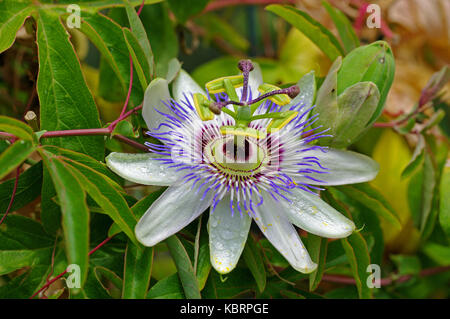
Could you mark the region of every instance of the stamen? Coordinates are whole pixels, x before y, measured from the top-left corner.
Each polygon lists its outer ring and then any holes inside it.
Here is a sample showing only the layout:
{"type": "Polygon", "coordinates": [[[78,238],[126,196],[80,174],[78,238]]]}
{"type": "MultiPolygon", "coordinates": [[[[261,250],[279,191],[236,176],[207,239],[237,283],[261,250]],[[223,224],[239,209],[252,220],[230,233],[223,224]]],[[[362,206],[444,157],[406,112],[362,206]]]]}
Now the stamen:
{"type": "Polygon", "coordinates": [[[238,68],[242,71],[243,75],[243,90],[241,98],[241,102],[247,100],[248,85],[249,73],[250,72],[254,69],[254,66],[251,61],[247,59],[248,60],[240,60],[238,64],[238,68]]]}
{"type": "Polygon", "coordinates": [[[247,103],[250,105],[258,102],[268,97],[275,95],[281,94],[285,94],[289,96],[290,98],[294,98],[300,93],[300,89],[296,84],[292,86],[284,89],[276,90],[266,93],[247,103]]]}

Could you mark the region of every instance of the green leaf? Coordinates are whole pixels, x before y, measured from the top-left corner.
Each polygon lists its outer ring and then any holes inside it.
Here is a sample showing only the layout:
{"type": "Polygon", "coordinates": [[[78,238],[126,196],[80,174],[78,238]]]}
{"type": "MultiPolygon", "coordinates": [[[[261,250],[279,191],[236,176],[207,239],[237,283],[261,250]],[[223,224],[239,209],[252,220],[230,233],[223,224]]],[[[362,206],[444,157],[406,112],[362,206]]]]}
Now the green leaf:
{"type": "Polygon", "coordinates": [[[152,268],[154,251],[153,247],[147,247],[142,249],[129,242],[126,249],[125,256],[125,263],[123,285],[122,294],[122,298],[127,299],[145,299],[147,292],[149,286],[152,268]]]}
{"type": "Polygon", "coordinates": [[[333,61],[339,56],[342,56],[344,52],[335,36],[326,28],[306,13],[302,11],[298,10],[293,7],[285,5],[269,5],[265,9],[278,15],[298,29],[312,41],[333,61]]]}
{"type": "Polygon", "coordinates": [[[417,256],[399,255],[391,255],[390,257],[396,265],[398,269],[398,275],[418,275],[421,269],[421,264],[419,259],[417,256]]]}
{"type": "Polygon", "coordinates": [[[45,259],[51,256],[52,248],[42,248],[44,249],[32,250],[10,250],[0,251],[0,275],[4,275],[27,266],[32,266],[38,258],[45,259]]]}
{"type": "Polygon", "coordinates": [[[338,117],[334,121],[334,126],[330,134],[335,136],[326,144],[333,147],[342,148],[354,143],[366,128],[369,121],[376,109],[380,98],[380,94],[376,85],[372,82],[359,82],[347,88],[337,99],[338,107],[338,117]]]}
{"type": "Polygon", "coordinates": [[[246,52],[250,46],[249,42],[235,26],[229,23],[224,19],[211,12],[205,15],[202,15],[195,20],[197,24],[198,23],[203,27],[206,33],[204,37],[208,40],[212,40],[215,38],[219,37],[225,41],[228,44],[243,52],[246,52]]]}
{"type": "Polygon", "coordinates": [[[208,223],[202,223],[200,230],[200,236],[198,240],[197,263],[195,269],[200,291],[204,288],[212,267],[210,260],[209,237],[207,227],[208,223]]]}
{"type": "Polygon", "coordinates": [[[170,83],[170,79],[166,77],[168,68],[168,64],[170,60],[178,56],[178,39],[171,20],[169,16],[166,2],[162,3],[149,6],[144,6],[140,16],[150,41],[154,56],[159,57],[156,61],[156,76],[166,78],[170,83]]]}
{"type": "Polygon", "coordinates": [[[339,116],[339,112],[337,96],[337,75],[338,71],[341,67],[342,63],[342,58],[338,57],[333,63],[330,68],[327,75],[324,80],[322,84],[317,92],[316,103],[315,101],[316,106],[311,112],[312,115],[319,114],[318,121],[316,121],[320,123],[314,123],[314,127],[326,124],[326,127],[331,127],[332,130],[335,131],[336,120],[339,116]]]}
{"type": "Polygon", "coordinates": [[[191,261],[186,250],[179,239],[174,235],[165,240],[166,243],[173,258],[178,271],[178,274],[182,284],[186,298],[191,299],[201,299],[200,291],[197,279],[195,274],[193,268],[191,261]]]}
{"type": "Polygon", "coordinates": [[[444,110],[440,109],[432,115],[421,130],[425,132],[427,130],[439,124],[444,118],[446,114],[444,110]]]}
{"type": "Polygon", "coordinates": [[[344,48],[347,53],[355,48],[361,45],[352,25],[347,17],[339,10],[330,5],[326,0],[322,0],[322,4],[325,8],[332,19],[336,27],[343,44],[344,48]]]}
{"type": "Polygon", "coordinates": [[[245,247],[243,251],[243,257],[256,282],[258,288],[261,293],[264,291],[266,284],[266,274],[265,267],[259,248],[256,244],[251,234],[247,239],[245,247]]]}
{"type": "Polygon", "coordinates": [[[147,87],[151,80],[151,73],[152,75],[151,67],[144,52],[135,35],[127,28],[123,28],[124,35],[127,45],[129,51],[132,57],[134,68],[136,69],[139,80],[141,84],[143,90],[145,91],[147,87]]]}
{"type": "Polygon", "coordinates": [[[412,175],[423,163],[425,155],[424,152],[425,144],[425,140],[423,136],[424,135],[418,135],[418,141],[410,162],[408,164],[402,172],[401,174],[401,178],[403,179],[408,177],[412,175]]]}
{"type": "Polygon", "coordinates": [[[426,255],[438,264],[442,266],[449,266],[450,264],[450,247],[431,242],[427,242],[424,246],[422,250],[426,255]]]}
{"type": "Polygon", "coordinates": [[[112,133],[112,136],[117,135],[117,134],[133,138],[138,138],[138,132],[135,133],[133,129],[133,125],[128,121],[125,120],[118,122],[114,129],[112,133]]]}
{"type": "Polygon", "coordinates": [[[199,13],[205,8],[207,4],[210,0],[167,0],[171,10],[177,18],[181,23],[185,23],[190,17],[199,13]]]}
{"type": "Polygon", "coordinates": [[[367,45],[358,47],[350,52],[342,61],[342,66],[338,72],[337,93],[339,95],[349,87],[360,82],[374,82],[378,88],[380,94],[380,98],[376,109],[372,116],[368,122],[366,127],[370,127],[381,114],[389,91],[394,80],[395,68],[395,62],[392,50],[387,42],[383,41],[377,41],[367,45]]]}
{"type": "Polygon", "coordinates": [[[33,145],[30,141],[18,140],[8,147],[5,151],[0,154],[0,179],[4,177],[24,161],[35,151],[35,147],[33,145]]]}
{"type": "Polygon", "coordinates": [[[372,292],[367,283],[368,277],[370,274],[367,270],[367,268],[370,264],[370,258],[366,242],[363,237],[360,233],[354,233],[348,237],[340,240],[345,251],[350,263],[351,268],[356,284],[358,291],[359,298],[364,299],[370,299],[372,296],[372,292]]]}
{"type": "MultiPolygon", "coordinates": [[[[40,104],[41,129],[50,131],[57,130],[92,128],[100,128],[99,115],[93,98],[85,82],[77,57],[59,18],[56,14],[43,10],[39,10],[37,39],[40,69],[37,82],[37,88],[40,104]]],[[[47,139],[42,143],[60,146],[87,154],[99,160],[104,158],[104,142],[102,136],[74,136],[68,137],[47,139]]]]}
{"type": "MultiPolygon", "coordinates": [[[[128,48],[123,34],[122,27],[112,19],[99,13],[91,14],[83,12],[80,31],[86,35],[98,49],[102,55],[100,65],[100,75],[98,93],[104,99],[115,102],[124,100],[129,87],[130,75],[130,61],[128,48]],[[113,87],[118,89],[119,92],[111,92],[113,87]]],[[[131,98],[131,103],[136,105],[141,102],[143,95],[143,90],[137,81],[132,85],[131,98]]]]}
{"type": "MultiPolygon", "coordinates": [[[[44,146],[45,150],[50,152],[57,156],[64,157],[90,167],[90,168],[95,170],[101,174],[106,176],[118,183],[120,182],[120,178],[110,170],[107,168],[106,164],[91,157],[82,153],[77,152],[70,150],[53,146],[47,145],[44,146]]],[[[122,190],[121,186],[117,185],[116,188],[122,190]]]]}
{"type": "Polygon", "coordinates": [[[127,4],[126,7],[125,6],[132,33],[135,35],[137,40],[140,45],[147,60],[150,70],[150,74],[153,74],[153,64],[154,66],[153,58],[153,54],[151,46],[145,29],[143,25],[141,20],[137,14],[135,10],[131,5],[127,4]]]}
{"type": "Polygon", "coordinates": [[[450,194],[450,167],[446,166],[443,171],[440,184],[440,203],[439,222],[446,234],[450,237],[450,196],[447,195],[450,194]]]}
{"type": "Polygon", "coordinates": [[[121,193],[112,185],[114,183],[106,176],[101,174],[87,166],[68,159],[66,166],[70,168],[71,172],[80,180],[82,187],[104,211],[125,233],[133,242],[137,246],[141,247],[137,241],[134,233],[134,229],[137,219],[131,211],[127,203],[121,193]]]}
{"type": "Polygon", "coordinates": [[[435,168],[433,164],[431,156],[428,151],[425,152],[425,156],[423,168],[422,196],[421,205],[420,230],[422,235],[424,235],[425,228],[432,211],[433,199],[434,194],[436,185],[436,173],[435,168]]]}
{"type": "Polygon", "coordinates": [[[62,212],[62,222],[65,240],[66,252],[69,264],[76,264],[80,267],[81,273],[81,287],[86,280],[88,269],[89,237],[89,211],[86,202],[86,195],[81,185],[81,181],[77,178],[62,160],[55,158],[48,158],[44,153],[44,163],[49,171],[50,175],[55,186],[62,212]]]}
{"type": "Polygon", "coordinates": [[[14,42],[17,33],[20,28],[23,24],[26,18],[30,15],[34,8],[32,4],[31,0],[18,1],[16,0],[5,0],[0,2],[0,53],[4,51],[10,47],[14,42]]]}
{"type": "Polygon", "coordinates": [[[4,116],[0,116],[0,131],[2,131],[10,133],[14,135],[18,138],[26,140],[31,141],[32,139],[33,130],[29,126],[22,122],[16,119],[9,117],[4,116]]]}
{"type": "MultiPolygon", "coordinates": [[[[136,218],[136,220],[139,220],[144,214],[155,200],[164,192],[165,188],[161,188],[161,189],[150,194],[139,201],[135,204],[134,205],[131,209],[136,218]]],[[[122,232],[122,230],[118,225],[114,223],[111,227],[108,233],[108,237],[118,233],[122,232]]]]}
{"type": "Polygon", "coordinates": [[[22,250],[36,250],[44,248],[53,247],[55,239],[47,234],[40,223],[30,218],[19,215],[12,214],[7,217],[0,227],[0,251],[13,250],[17,251],[22,250]]]}
{"type": "MultiPolygon", "coordinates": [[[[76,2],[81,8],[81,9],[86,10],[90,12],[96,12],[103,9],[113,7],[124,7],[124,0],[82,0],[76,2]]],[[[47,8],[56,9],[61,8],[61,7],[65,10],[68,4],[73,4],[75,1],[69,0],[57,0],[59,1],[51,0],[41,0],[38,2],[45,4],[47,8]]],[[[133,6],[138,6],[142,4],[143,0],[129,0],[129,3],[133,6]]],[[[146,5],[151,4],[158,3],[164,0],[144,0],[146,5]]]]}
{"type": "Polygon", "coordinates": [[[186,299],[183,291],[183,287],[177,274],[173,274],[157,282],[149,291],[147,295],[147,299],[186,299]]]}
{"type": "MultiPolygon", "coordinates": [[[[236,268],[231,272],[224,277],[220,275],[214,271],[210,275],[203,291],[203,297],[206,299],[224,299],[235,298],[239,296],[250,292],[254,293],[257,289],[256,285],[252,276],[249,270],[245,268],[236,268]]],[[[268,285],[271,283],[269,280],[268,285]]]]}
{"type": "MultiPolygon", "coordinates": [[[[14,201],[11,207],[11,211],[14,211],[23,207],[32,201],[39,196],[41,190],[42,180],[42,162],[38,162],[38,163],[34,165],[21,174],[20,175],[16,192],[14,201]]],[[[3,212],[7,210],[15,182],[15,177],[0,184],[0,212],[3,212]]]]}
{"type": "Polygon", "coordinates": [[[347,195],[371,210],[380,217],[391,223],[394,226],[400,230],[401,225],[399,217],[397,213],[394,209],[379,191],[367,183],[358,184],[348,185],[336,187],[335,188],[347,195]]]}
{"type": "Polygon", "coordinates": [[[307,245],[307,249],[313,262],[315,262],[318,266],[316,270],[309,275],[309,283],[310,291],[316,290],[321,281],[325,268],[327,252],[328,244],[328,239],[317,236],[309,233],[307,239],[306,243],[307,245]]]}

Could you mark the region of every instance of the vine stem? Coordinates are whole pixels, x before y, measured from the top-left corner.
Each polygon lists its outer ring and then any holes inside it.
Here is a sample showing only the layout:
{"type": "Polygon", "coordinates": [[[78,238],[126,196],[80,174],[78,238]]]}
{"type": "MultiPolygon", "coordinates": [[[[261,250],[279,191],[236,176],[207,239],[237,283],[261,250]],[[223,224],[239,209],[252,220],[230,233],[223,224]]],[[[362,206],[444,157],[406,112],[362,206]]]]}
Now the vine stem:
{"type": "Polygon", "coordinates": [[[210,2],[204,10],[203,13],[220,9],[226,7],[230,6],[243,5],[264,5],[268,4],[287,3],[294,4],[297,2],[294,0],[221,0],[223,1],[218,1],[210,2]]]}
{"type": "MultiPolygon", "coordinates": [[[[334,275],[324,274],[322,278],[323,281],[353,285],[357,284],[356,283],[355,279],[347,276],[339,275],[334,275]]],[[[448,271],[450,270],[450,266],[439,266],[441,267],[436,267],[425,269],[419,272],[419,277],[424,277],[448,271]]],[[[380,279],[381,286],[386,286],[390,285],[394,283],[400,283],[405,282],[409,280],[415,276],[412,275],[403,275],[396,279],[388,277],[389,278],[384,278],[380,279]]]]}
{"type": "Polygon", "coordinates": [[[0,225],[3,223],[10,211],[12,207],[16,195],[17,187],[18,189],[18,184],[20,173],[20,168],[21,166],[19,165],[16,170],[16,174],[15,181],[11,197],[9,204],[5,213],[1,219],[0,221],[0,225]]]}
{"type": "MultiPolygon", "coordinates": [[[[35,293],[28,299],[32,299],[35,297],[40,293],[49,287],[49,286],[62,277],[66,274],[67,274],[68,270],[67,269],[61,273],[51,280],[49,281],[43,286],[35,293]]],[[[88,255],[89,256],[91,255],[110,241],[115,235],[108,237],[98,245],[89,252],[88,255]]]]}

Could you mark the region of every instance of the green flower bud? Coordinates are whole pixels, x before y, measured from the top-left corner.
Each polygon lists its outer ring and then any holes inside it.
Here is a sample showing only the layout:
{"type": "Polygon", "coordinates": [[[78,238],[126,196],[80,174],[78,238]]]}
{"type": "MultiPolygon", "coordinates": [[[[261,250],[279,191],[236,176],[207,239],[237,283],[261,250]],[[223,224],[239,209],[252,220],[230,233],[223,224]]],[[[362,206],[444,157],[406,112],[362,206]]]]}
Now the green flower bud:
{"type": "Polygon", "coordinates": [[[389,45],[383,41],[378,41],[368,45],[359,47],[353,50],[343,59],[341,67],[337,74],[337,94],[340,95],[349,87],[359,82],[364,82],[369,81],[375,83],[380,93],[380,98],[376,109],[366,126],[371,126],[381,114],[386,100],[387,95],[394,79],[395,67],[395,63],[392,51],[389,45]]]}
{"type": "Polygon", "coordinates": [[[317,94],[316,106],[311,115],[320,114],[313,127],[331,128],[328,132],[332,137],[320,139],[319,144],[340,148],[344,148],[355,142],[373,123],[380,116],[389,90],[393,81],[395,65],[391,49],[383,40],[354,49],[343,60],[340,56],[335,60],[317,94]]]}

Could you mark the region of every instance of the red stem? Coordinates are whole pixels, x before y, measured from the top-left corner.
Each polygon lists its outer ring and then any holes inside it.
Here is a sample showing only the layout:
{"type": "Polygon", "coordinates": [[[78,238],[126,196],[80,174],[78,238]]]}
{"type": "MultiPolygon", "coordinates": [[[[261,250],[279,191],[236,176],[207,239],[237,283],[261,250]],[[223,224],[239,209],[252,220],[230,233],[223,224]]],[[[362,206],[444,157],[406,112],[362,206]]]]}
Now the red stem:
{"type": "Polygon", "coordinates": [[[294,0],[225,0],[223,1],[218,1],[210,2],[204,10],[203,13],[220,9],[226,7],[230,6],[245,5],[264,5],[282,3],[287,3],[294,4],[297,2],[294,0]]]}
{"type": "MultiPolygon", "coordinates": [[[[63,276],[68,273],[67,269],[61,273],[54,278],[50,281],[49,281],[41,288],[28,299],[32,299],[40,293],[46,289],[53,283],[59,279],[63,276]]],[[[88,253],[89,256],[93,254],[95,252],[100,248],[110,241],[115,235],[112,236],[107,238],[94,248],[88,253]]]]}
{"type": "Polygon", "coordinates": [[[19,178],[20,174],[20,168],[21,166],[19,165],[16,170],[16,176],[14,185],[11,197],[9,204],[5,213],[0,221],[0,225],[3,223],[10,211],[12,207],[15,197],[18,185],[19,178]]]}
{"type": "Polygon", "coordinates": [[[110,129],[108,128],[96,128],[94,129],[80,129],[70,130],[52,131],[46,132],[40,137],[43,138],[53,138],[57,137],[74,136],[98,135],[107,135],[111,133],[110,129]]]}
{"type": "MultiPolygon", "coordinates": [[[[341,275],[336,275],[324,274],[322,278],[323,281],[352,285],[356,285],[355,279],[347,276],[341,275]]],[[[431,276],[432,275],[448,271],[450,270],[450,266],[439,266],[441,267],[436,267],[425,269],[419,272],[419,277],[431,276]]],[[[415,276],[411,275],[404,275],[394,280],[394,279],[390,278],[384,278],[380,279],[381,286],[385,286],[390,285],[394,283],[400,283],[405,282],[409,280],[415,276]]]]}

